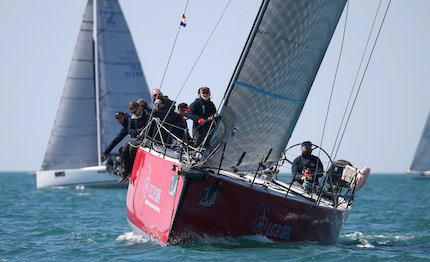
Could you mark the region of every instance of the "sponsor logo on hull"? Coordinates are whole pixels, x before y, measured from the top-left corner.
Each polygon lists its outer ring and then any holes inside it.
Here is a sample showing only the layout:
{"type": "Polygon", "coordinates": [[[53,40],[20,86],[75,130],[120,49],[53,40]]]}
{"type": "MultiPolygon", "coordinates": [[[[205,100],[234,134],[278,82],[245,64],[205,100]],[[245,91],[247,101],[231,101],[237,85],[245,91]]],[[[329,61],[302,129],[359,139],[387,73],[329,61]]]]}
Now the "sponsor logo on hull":
{"type": "Polygon", "coordinates": [[[290,226],[278,223],[274,223],[274,222],[269,220],[266,215],[271,211],[269,207],[267,211],[264,203],[263,202],[259,207],[257,211],[256,217],[251,224],[251,231],[257,234],[265,235],[265,236],[273,238],[277,238],[285,240],[289,240],[292,229],[292,226],[290,226]]]}

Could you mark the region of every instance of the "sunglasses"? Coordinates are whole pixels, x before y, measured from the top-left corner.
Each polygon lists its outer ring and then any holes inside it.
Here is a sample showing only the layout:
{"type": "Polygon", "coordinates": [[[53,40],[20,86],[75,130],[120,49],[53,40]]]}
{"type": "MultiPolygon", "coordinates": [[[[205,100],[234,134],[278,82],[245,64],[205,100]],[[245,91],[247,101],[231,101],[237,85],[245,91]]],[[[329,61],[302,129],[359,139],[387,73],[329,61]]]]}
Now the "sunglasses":
{"type": "Polygon", "coordinates": [[[210,92],[206,91],[202,91],[202,94],[210,94],[210,92]]]}
{"type": "Polygon", "coordinates": [[[138,108],[135,108],[130,110],[132,114],[135,114],[137,112],[138,108]]]}
{"type": "Polygon", "coordinates": [[[161,105],[163,103],[160,102],[154,103],[155,107],[157,105],[161,105]]]}

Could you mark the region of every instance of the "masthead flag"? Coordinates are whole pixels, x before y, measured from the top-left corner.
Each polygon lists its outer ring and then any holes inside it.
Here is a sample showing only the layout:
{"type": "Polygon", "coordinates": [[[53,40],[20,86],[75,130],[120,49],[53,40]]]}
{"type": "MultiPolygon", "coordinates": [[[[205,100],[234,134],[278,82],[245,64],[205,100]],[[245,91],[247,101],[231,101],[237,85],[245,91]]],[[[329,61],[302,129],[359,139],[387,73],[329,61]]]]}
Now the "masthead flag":
{"type": "Polygon", "coordinates": [[[184,14],[183,14],[180,25],[184,27],[186,26],[186,18],[184,14]]]}

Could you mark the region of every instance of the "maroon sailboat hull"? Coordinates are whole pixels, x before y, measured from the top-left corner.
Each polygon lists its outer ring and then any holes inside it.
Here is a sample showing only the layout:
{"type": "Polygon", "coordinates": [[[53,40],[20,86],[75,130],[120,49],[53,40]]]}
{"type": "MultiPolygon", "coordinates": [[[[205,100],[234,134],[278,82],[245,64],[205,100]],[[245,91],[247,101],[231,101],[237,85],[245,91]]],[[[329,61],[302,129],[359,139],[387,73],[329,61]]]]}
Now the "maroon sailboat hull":
{"type": "Polygon", "coordinates": [[[153,237],[163,244],[175,244],[189,239],[194,236],[226,236],[233,237],[238,236],[261,235],[276,241],[301,241],[305,240],[330,242],[336,240],[347,216],[347,211],[330,207],[318,206],[308,200],[304,199],[289,197],[259,185],[253,185],[240,179],[228,177],[204,170],[186,170],[175,172],[181,169],[179,163],[171,159],[164,159],[140,148],[137,155],[131,180],[128,188],[127,207],[127,215],[130,222],[134,227],[153,237]]]}

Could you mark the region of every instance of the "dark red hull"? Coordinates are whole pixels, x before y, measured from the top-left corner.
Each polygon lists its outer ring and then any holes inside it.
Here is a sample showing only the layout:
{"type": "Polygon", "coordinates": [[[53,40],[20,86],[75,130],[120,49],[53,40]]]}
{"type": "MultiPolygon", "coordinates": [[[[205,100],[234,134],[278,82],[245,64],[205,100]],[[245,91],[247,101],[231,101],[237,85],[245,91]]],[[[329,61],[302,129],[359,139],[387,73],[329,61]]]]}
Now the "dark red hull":
{"type": "Polygon", "coordinates": [[[136,158],[133,172],[128,190],[127,203],[127,213],[128,219],[132,225],[147,234],[152,236],[162,244],[175,244],[196,235],[203,236],[234,236],[262,235],[277,241],[318,241],[331,242],[337,239],[348,213],[346,209],[336,209],[326,206],[318,206],[305,198],[295,197],[286,197],[280,193],[255,184],[251,186],[248,182],[202,170],[180,172],[181,176],[177,176],[171,165],[180,166],[174,159],[164,159],[140,148],[136,158]],[[174,182],[177,177],[177,183],[174,182]]]}

